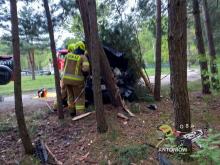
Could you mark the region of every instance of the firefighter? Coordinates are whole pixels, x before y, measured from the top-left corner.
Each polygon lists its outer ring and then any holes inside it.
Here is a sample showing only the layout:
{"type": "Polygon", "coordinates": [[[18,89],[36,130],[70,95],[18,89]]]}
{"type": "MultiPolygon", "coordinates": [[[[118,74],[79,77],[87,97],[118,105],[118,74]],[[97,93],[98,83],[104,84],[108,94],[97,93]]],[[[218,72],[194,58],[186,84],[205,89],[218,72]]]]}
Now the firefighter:
{"type": "MultiPolygon", "coordinates": [[[[87,75],[89,71],[89,63],[87,57],[84,55],[85,51],[85,45],[82,41],[78,41],[75,45],[73,53],[70,53],[66,55],[65,62],[63,78],[63,82],[66,87],[67,91],[68,103],[68,110],[69,110],[72,117],[76,115],[76,112],[84,112],[85,108],[85,91],[84,93],[85,87],[85,79],[84,75],[87,75]]],[[[71,50],[71,45],[67,47],[71,50]]]]}
{"type": "MultiPolygon", "coordinates": [[[[61,90],[61,95],[62,103],[63,107],[66,107],[67,105],[66,101],[67,95],[67,90],[65,84],[64,84],[62,79],[61,77],[60,84],[61,90]]],[[[68,52],[70,53],[73,52],[75,48],[75,44],[73,43],[71,44],[69,44],[67,50],[68,48],[68,52]]],[[[58,107],[57,102],[58,101],[55,101],[53,107],[54,110],[56,111],[58,107]]],[[[63,70],[61,70],[61,76],[62,78],[63,73],[63,70]]]]}

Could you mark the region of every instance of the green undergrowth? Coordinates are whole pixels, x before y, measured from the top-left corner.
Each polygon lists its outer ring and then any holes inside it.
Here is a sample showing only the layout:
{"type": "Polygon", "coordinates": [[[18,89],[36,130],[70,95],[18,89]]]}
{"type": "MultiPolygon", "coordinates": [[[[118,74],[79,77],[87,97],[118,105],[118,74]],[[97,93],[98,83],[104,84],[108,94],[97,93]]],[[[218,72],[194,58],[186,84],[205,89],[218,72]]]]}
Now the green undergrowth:
{"type": "Polygon", "coordinates": [[[0,120],[0,133],[2,133],[12,131],[17,129],[17,124],[16,122],[14,113],[7,115],[1,115],[0,120]]]}
{"type": "Polygon", "coordinates": [[[17,164],[22,165],[41,165],[40,161],[36,158],[33,156],[26,156],[17,164]]]}
{"type": "Polygon", "coordinates": [[[154,99],[152,95],[151,97],[149,90],[145,87],[147,86],[138,85],[137,84],[134,88],[136,98],[138,101],[153,102],[154,102],[154,99]]]}
{"type": "Polygon", "coordinates": [[[127,165],[130,165],[132,163],[137,163],[143,160],[147,159],[148,155],[148,151],[149,151],[147,146],[145,145],[128,145],[130,146],[120,147],[117,146],[113,148],[113,154],[114,152],[116,157],[115,164],[127,165]]]}

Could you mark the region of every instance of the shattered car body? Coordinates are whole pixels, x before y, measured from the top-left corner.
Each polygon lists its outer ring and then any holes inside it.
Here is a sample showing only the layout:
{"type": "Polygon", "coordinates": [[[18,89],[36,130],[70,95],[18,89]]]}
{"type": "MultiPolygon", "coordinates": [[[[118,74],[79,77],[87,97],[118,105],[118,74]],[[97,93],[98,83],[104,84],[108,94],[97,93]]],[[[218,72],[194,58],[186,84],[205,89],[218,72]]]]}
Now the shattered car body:
{"type": "MultiPolygon", "coordinates": [[[[134,88],[133,88],[135,81],[134,82],[134,77],[130,71],[128,65],[128,60],[125,56],[125,53],[120,52],[114,49],[107,46],[103,46],[103,48],[107,57],[113,73],[115,77],[117,86],[119,87],[120,93],[122,97],[123,98],[129,101],[133,101],[135,96],[134,92],[134,88]]],[[[92,83],[92,78],[88,79],[86,90],[86,99],[88,102],[88,104],[94,103],[93,102],[92,83]]],[[[106,103],[110,103],[110,99],[108,90],[107,89],[103,80],[101,80],[101,86],[103,98],[103,102],[106,103]]]]}
{"type": "MultiPolygon", "coordinates": [[[[109,62],[112,70],[116,79],[117,86],[119,87],[121,96],[125,99],[129,101],[133,101],[135,97],[133,85],[135,84],[134,77],[128,66],[128,59],[126,59],[125,54],[107,46],[103,46],[103,48],[105,52],[109,62]]],[[[93,97],[92,80],[91,76],[87,78],[85,91],[86,105],[94,104],[93,103],[93,97]]],[[[57,50],[58,63],[59,69],[62,70],[64,66],[64,61],[65,55],[69,52],[65,49],[61,50],[57,50]]],[[[110,100],[109,93],[107,89],[103,80],[101,80],[101,88],[103,97],[103,101],[104,103],[108,103],[112,102],[110,100]]],[[[89,56],[88,55],[89,61],[91,61],[89,56]]]]}

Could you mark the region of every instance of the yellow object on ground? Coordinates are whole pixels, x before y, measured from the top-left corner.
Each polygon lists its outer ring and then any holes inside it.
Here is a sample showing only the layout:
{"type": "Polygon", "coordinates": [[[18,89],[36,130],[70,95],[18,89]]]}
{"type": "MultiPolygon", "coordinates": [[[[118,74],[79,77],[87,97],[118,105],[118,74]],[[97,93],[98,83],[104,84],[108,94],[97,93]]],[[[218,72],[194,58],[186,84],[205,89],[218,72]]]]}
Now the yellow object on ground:
{"type": "Polygon", "coordinates": [[[173,135],[173,131],[171,127],[168,125],[161,125],[159,128],[159,130],[163,132],[166,136],[172,136],[173,135]]]}
{"type": "Polygon", "coordinates": [[[56,92],[48,92],[46,97],[39,98],[38,96],[31,97],[34,99],[40,99],[44,100],[50,98],[55,98],[56,96],[56,92]]]}

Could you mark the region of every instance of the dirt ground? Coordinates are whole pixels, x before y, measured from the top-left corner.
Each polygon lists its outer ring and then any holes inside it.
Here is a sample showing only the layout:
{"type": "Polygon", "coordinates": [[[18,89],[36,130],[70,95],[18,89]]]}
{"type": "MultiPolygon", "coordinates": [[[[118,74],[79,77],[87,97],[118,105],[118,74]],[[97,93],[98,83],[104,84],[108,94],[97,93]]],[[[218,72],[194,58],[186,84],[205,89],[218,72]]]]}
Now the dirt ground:
{"type": "MultiPolygon", "coordinates": [[[[158,143],[156,130],[158,125],[167,124],[173,126],[174,113],[170,99],[165,97],[162,101],[157,103],[158,109],[154,111],[148,109],[147,107],[148,103],[143,102],[135,103],[128,103],[128,106],[131,110],[136,112],[136,116],[131,118],[127,121],[119,118],[117,118],[117,113],[123,111],[109,105],[105,105],[106,117],[110,131],[104,134],[97,134],[96,127],[95,113],[94,113],[88,117],[78,121],[72,121],[67,112],[65,115],[65,120],[59,121],[55,112],[51,112],[46,105],[46,101],[47,101],[51,104],[52,97],[46,100],[37,100],[35,105],[28,106],[25,104],[24,108],[27,125],[33,142],[40,135],[42,139],[48,146],[58,160],[68,165],[79,164],[121,164],[118,162],[126,161],[127,157],[125,156],[135,156],[131,159],[137,164],[151,165],[158,164],[156,157],[156,151],[148,146],[145,154],[145,148],[141,148],[146,143],[154,144],[158,143]],[[137,153],[136,157],[140,160],[136,160],[135,155],[136,150],[140,152],[139,147],[143,156],[139,157],[137,153]],[[37,103],[38,101],[42,104],[37,103]]],[[[14,115],[13,109],[8,109],[0,112],[0,164],[17,164],[25,159],[23,150],[16,126],[15,113],[14,115]]],[[[192,123],[196,129],[204,129],[211,128],[216,132],[220,132],[220,96],[203,96],[198,92],[192,92],[190,96],[192,123]]],[[[182,163],[174,159],[172,162],[177,165],[187,163],[182,163]]],[[[192,162],[188,164],[193,164],[192,162]]]]}

